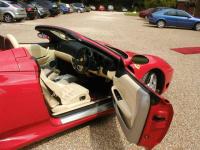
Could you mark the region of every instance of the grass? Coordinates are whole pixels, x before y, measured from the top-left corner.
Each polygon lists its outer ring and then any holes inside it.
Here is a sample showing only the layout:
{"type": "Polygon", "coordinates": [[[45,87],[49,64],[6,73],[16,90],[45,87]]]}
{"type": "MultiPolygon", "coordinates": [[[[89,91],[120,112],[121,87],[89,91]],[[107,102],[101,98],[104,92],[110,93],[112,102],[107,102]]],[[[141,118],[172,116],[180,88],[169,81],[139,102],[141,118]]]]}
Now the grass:
{"type": "Polygon", "coordinates": [[[137,12],[127,12],[125,13],[124,14],[124,15],[129,16],[138,16],[140,14],[137,12]]]}

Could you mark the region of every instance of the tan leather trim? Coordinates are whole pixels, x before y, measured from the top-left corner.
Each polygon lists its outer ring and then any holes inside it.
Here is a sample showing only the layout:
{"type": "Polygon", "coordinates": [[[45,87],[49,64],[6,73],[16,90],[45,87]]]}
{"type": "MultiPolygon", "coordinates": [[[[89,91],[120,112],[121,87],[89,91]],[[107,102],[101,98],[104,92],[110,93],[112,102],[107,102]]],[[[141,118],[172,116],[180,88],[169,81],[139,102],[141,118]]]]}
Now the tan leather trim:
{"type": "Polygon", "coordinates": [[[73,83],[63,82],[62,80],[57,82],[52,81],[48,78],[46,77],[45,72],[42,68],[41,71],[40,77],[42,81],[41,84],[45,98],[48,104],[52,109],[51,110],[55,116],[56,115],[61,114],[77,107],[79,107],[86,104],[91,102],[91,99],[89,95],[89,90],[75,83],[73,83]],[[61,103],[59,106],[54,100],[56,99],[52,99],[46,87],[47,85],[56,96],[60,98],[61,103]]]}
{"type": "MultiPolygon", "coordinates": [[[[139,86],[135,84],[131,78],[127,75],[123,75],[122,77],[118,78],[114,78],[113,82],[114,84],[114,86],[112,88],[113,94],[114,92],[114,90],[117,90],[122,98],[122,100],[118,101],[116,101],[122,110],[123,111],[125,120],[128,126],[131,127],[133,125],[135,117],[137,113],[138,109],[138,104],[137,99],[138,101],[137,92],[140,88],[139,86]],[[135,87],[134,91],[133,92],[132,88],[135,87]]],[[[116,96],[115,95],[115,94],[112,95],[116,96]]]]}
{"type": "Polygon", "coordinates": [[[55,57],[58,58],[59,58],[70,63],[72,62],[72,56],[68,54],[58,51],[55,50],[55,57]]]}
{"type": "Polygon", "coordinates": [[[113,79],[116,73],[116,71],[107,71],[107,74],[104,74],[103,71],[103,66],[102,68],[101,66],[99,71],[95,71],[89,70],[89,72],[98,76],[110,79],[110,80],[114,80],[113,79]]]}
{"type": "Polygon", "coordinates": [[[46,100],[46,101],[50,107],[51,108],[53,108],[59,105],[59,102],[52,96],[51,95],[47,88],[41,79],[40,82],[44,96],[46,100]]]}
{"type": "Polygon", "coordinates": [[[10,41],[10,45],[11,44],[13,48],[19,48],[20,47],[18,42],[15,37],[11,34],[7,34],[6,37],[6,39],[10,41]]]}
{"type": "Polygon", "coordinates": [[[112,91],[114,98],[115,102],[114,105],[118,119],[123,131],[129,142],[134,143],[138,143],[142,133],[150,107],[150,95],[133,80],[128,74],[124,75],[119,78],[115,77],[113,82],[114,86],[112,87],[112,91]],[[120,97],[115,95],[115,90],[116,90],[120,93],[121,99],[120,97]]]}

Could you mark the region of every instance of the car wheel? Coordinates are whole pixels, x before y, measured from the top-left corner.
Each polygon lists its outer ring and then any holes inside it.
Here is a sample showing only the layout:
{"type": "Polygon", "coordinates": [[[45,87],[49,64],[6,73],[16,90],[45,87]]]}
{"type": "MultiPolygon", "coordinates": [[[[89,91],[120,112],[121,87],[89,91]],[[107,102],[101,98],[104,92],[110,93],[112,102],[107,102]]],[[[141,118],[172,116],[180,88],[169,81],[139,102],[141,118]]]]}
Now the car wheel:
{"type": "Polygon", "coordinates": [[[142,80],[143,80],[144,83],[151,89],[156,92],[157,91],[158,83],[158,77],[156,73],[154,72],[150,72],[146,74],[145,74],[142,80]]]}
{"type": "Polygon", "coordinates": [[[149,21],[148,16],[145,16],[145,20],[148,21],[149,21]]]}
{"type": "Polygon", "coordinates": [[[13,19],[12,15],[8,14],[5,14],[4,16],[4,20],[6,23],[10,23],[13,22],[14,19],[13,19]]]}
{"type": "Polygon", "coordinates": [[[164,22],[166,21],[160,20],[157,22],[157,27],[160,28],[164,28],[166,23],[164,22]]]}
{"type": "Polygon", "coordinates": [[[20,22],[25,19],[16,19],[17,22],[20,22]]]}
{"type": "Polygon", "coordinates": [[[37,12],[36,17],[38,19],[42,18],[39,12],[37,12]]]}
{"type": "Polygon", "coordinates": [[[197,23],[195,26],[195,30],[198,31],[200,31],[200,23],[197,23]]]}
{"type": "Polygon", "coordinates": [[[78,13],[81,13],[81,10],[77,10],[78,13]]]}

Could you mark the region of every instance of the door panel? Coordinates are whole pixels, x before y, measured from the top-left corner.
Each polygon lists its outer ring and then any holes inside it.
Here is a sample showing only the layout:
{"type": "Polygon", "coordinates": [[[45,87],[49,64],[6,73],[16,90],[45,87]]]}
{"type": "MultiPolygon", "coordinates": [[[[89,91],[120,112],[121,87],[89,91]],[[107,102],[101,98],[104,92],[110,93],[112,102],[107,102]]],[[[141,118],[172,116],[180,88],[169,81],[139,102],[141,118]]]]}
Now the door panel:
{"type": "Polygon", "coordinates": [[[126,74],[118,78],[114,76],[113,82],[114,84],[112,88],[112,92],[114,99],[114,105],[116,112],[118,118],[123,131],[129,142],[134,143],[138,143],[144,127],[149,110],[150,106],[150,95],[141,88],[129,75],[126,74]]]}

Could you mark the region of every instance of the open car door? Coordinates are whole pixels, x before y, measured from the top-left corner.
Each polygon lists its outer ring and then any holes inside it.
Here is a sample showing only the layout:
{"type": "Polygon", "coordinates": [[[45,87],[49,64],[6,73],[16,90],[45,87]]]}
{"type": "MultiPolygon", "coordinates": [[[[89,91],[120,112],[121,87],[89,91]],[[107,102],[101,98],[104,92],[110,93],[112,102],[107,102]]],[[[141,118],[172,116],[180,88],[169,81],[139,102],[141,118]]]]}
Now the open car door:
{"type": "Polygon", "coordinates": [[[114,105],[119,122],[124,133],[126,137],[129,142],[134,143],[138,145],[143,146],[149,149],[153,148],[156,144],[160,143],[167,131],[171,123],[173,115],[173,109],[171,104],[166,100],[150,90],[146,86],[141,83],[127,70],[121,71],[114,77],[113,82],[112,92],[114,99],[114,105]]]}

